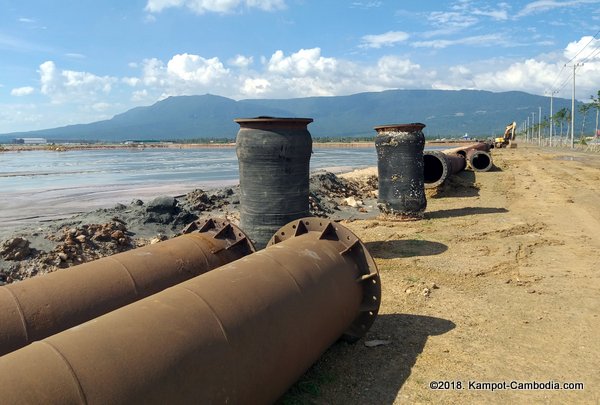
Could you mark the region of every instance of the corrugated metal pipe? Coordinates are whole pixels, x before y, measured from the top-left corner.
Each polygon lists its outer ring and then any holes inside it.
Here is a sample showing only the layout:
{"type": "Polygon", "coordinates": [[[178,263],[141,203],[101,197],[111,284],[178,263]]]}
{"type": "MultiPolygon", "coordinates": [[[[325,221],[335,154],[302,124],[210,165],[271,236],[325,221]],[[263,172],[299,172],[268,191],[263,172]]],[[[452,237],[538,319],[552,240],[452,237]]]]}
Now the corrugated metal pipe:
{"type": "Polygon", "coordinates": [[[425,151],[423,155],[424,165],[424,182],[425,188],[434,188],[439,186],[444,183],[448,176],[455,174],[465,169],[466,165],[466,161],[465,157],[459,154],[447,154],[440,151],[425,151]]]}
{"type": "Polygon", "coordinates": [[[427,205],[424,183],[423,153],[425,141],[425,137],[422,130],[426,125],[421,123],[413,123],[378,126],[374,128],[377,132],[375,141],[378,163],[378,183],[379,187],[378,202],[378,207],[382,214],[380,218],[389,220],[418,219],[422,218],[427,205]]]}
{"type": "Polygon", "coordinates": [[[350,231],[334,222],[317,218],[306,218],[292,222],[280,229],[265,249],[88,322],[37,342],[0,358],[3,403],[75,404],[188,403],[203,404],[232,403],[266,404],[275,402],[338,338],[358,339],[369,329],[378,312],[380,299],[380,281],[375,264],[362,242],[350,231]]]}
{"type": "Polygon", "coordinates": [[[92,319],[242,257],[254,251],[252,244],[238,227],[223,219],[209,219],[192,223],[186,227],[182,236],[76,266],[70,269],[58,271],[0,287],[0,356],[21,347],[92,319]]]}
{"type": "Polygon", "coordinates": [[[257,248],[261,249],[265,247],[269,239],[279,228],[292,221],[309,215],[309,183],[310,161],[312,149],[312,138],[306,126],[314,120],[310,118],[286,118],[258,117],[256,118],[243,118],[234,120],[240,125],[236,140],[236,151],[239,165],[240,181],[240,227],[245,230],[257,248]]]}

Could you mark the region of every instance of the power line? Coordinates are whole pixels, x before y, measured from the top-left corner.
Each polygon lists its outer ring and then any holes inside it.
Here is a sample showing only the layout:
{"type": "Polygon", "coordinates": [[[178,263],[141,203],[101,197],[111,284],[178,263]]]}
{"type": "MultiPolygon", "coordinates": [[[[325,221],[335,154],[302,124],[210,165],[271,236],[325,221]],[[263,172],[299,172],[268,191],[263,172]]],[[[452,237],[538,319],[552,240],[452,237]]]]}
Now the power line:
{"type": "Polygon", "coordinates": [[[590,61],[590,60],[595,58],[599,53],[600,55],[600,45],[587,56],[583,59],[580,61],[584,63],[590,61]]]}
{"type": "MultiPolygon", "coordinates": [[[[555,88],[555,86],[567,65],[574,61],[591,43],[600,35],[600,30],[594,34],[585,46],[578,51],[576,55],[575,55],[567,62],[562,66],[553,83],[551,88],[555,88]]],[[[585,58],[580,62],[586,62],[588,61],[600,53],[600,44],[585,58]]],[[[570,81],[574,74],[570,73],[568,77],[564,80],[558,88],[557,87],[558,91],[562,90],[570,81]]]]}
{"type": "Polygon", "coordinates": [[[584,47],[577,52],[578,53],[565,64],[567,64],[571,63],[587,46],[600,34],[600,29],[590,40],[584,47]]]}

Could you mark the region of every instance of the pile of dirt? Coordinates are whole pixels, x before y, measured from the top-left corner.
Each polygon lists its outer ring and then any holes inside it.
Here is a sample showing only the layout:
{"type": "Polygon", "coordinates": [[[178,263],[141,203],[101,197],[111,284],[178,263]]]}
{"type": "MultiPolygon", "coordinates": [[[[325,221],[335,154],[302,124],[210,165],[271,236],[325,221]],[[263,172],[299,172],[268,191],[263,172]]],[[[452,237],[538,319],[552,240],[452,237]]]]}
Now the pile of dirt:
{"type": "Polygon", "coordinates": [[[323,171],[314,173],[310,179],[310,188],[309,199],[311,215],[325,217],[329,216],[344,209],[353,208],[360,212],[366,213],[369,211],[365,207],[365,201],[372,200],[377,196],[378,182],[376,176],[371,176],[351,178],[344,178],[336,175],[330,172],[323,171]]]}

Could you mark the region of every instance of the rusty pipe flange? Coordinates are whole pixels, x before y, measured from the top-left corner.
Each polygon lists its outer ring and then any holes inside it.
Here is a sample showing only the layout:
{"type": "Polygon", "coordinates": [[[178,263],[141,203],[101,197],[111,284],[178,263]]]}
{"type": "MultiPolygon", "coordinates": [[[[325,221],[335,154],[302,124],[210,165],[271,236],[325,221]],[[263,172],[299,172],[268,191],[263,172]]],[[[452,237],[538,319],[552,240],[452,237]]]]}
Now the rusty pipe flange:
{"type": "Polygon", "coordinates": [[[355,319],[341,337],[348,342],[354,342],[360,339],[371,327],[379,311],[381,298],[381,286],[379,274],[375,263],[363,242],[352,232],[347,228],[333,221],[315,217],[306,217],[289,223],[278,230],[267,244],[267,248],[288,239],[306,234],[314,234],[314,238],[332,240],[340,242],[339,254],[354,261],[358,269],[359,276],[355,280],[363,287],[363,299],[358,313],[355,319]]]}
{"type": "Polygon", "coordinates": [[[223,242],[217,250],[212,249],[211,253],[217,253],[221,250],[230,250],[243,255],[254,253],[256,250],[249,237],[240,228],[224,218],[206,218],[199,219],[189,224],[182,230],[182,234],[199,233],[207,233],[212,235],[213,239],[217,239],[223,242]]]}

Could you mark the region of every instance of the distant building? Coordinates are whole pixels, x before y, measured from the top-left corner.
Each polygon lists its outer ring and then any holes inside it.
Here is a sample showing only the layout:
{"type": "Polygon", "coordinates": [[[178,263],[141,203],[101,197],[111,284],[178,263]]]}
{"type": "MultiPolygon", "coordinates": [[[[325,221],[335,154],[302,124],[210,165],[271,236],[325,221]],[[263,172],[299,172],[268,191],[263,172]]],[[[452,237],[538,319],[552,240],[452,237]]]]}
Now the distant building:
{"type": "Polygon", "coordinates": [[[14,143],[19,144],[33,145],[38,144],[47,144],[47,140],[44,138],[16,138],[15,140],[14,138],[14,143]]]}
{"type": "Polygon", "coordinates": [[[123,144],[128,145],[151,144],[156,144],[163,143],[162,141],[158,140],[127,140],[123,142],[123,144]]]}

